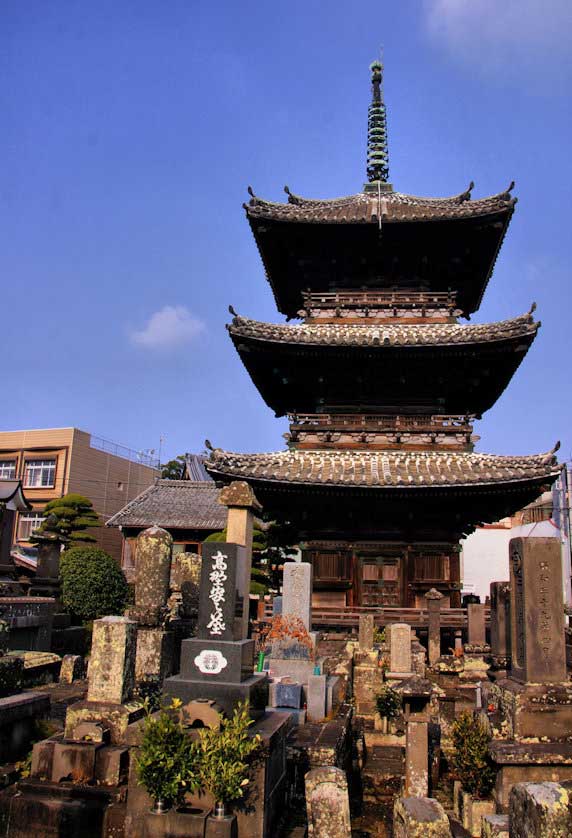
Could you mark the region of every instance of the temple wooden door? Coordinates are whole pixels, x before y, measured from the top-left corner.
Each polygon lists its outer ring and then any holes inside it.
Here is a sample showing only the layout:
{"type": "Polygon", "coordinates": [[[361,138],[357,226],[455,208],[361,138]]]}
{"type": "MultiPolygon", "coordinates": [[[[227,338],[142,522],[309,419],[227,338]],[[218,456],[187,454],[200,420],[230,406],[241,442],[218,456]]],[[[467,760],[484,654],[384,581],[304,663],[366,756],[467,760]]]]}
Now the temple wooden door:
{"type": "Polygon", "coordinates": [[[361,606],[401,606],[402,572],[402,562],[399,556],[362,556],[361,561],[361,606]]]}

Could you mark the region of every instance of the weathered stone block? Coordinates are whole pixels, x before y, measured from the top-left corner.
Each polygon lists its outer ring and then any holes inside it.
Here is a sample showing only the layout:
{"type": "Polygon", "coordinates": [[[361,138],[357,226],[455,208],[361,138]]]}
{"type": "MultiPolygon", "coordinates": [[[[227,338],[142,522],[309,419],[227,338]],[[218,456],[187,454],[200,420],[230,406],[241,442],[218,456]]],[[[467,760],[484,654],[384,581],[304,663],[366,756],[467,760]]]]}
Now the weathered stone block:
{"type": "Polygon", "coordinates": [[[85,784],[94,779],[96,752],[103,746],[99,743],[62,741],[55,744],[54,748],[51,781],[58,783],[64,781],[85,784]]]}
{"type": "Polygon", "coordinates": [[[160,683],[173,672],[174,657],[174,633],[161,628],[151,627],[139,627],[137,631],[137,640],[135,670],[135,680],[139,682],[157,679],[160,683]]]}
{"type": "Polygon", "coordinates": [[[490,814],[492,815],[485,815],[482,820],[482,838],[509,838],[509,819],[508,815],[490,814]]]}
{"type": "Polygon", "coordinates": [[[129,767],[129,749],[117,746],[106,746],[98,751],[96,755],[95,770],[95,779],[97,783],[110,786],[117,786],[126,781],[129,767]]]}
{"type": "Polygon", "coordinates": [[[59,676],[59,683],[70,684],[74,681],[84,677],[85,665],[82,656],[69,654],[63,656],[59,676]]]}
{"type": "Polygon", "coordinates": [[[447,838],[451,838],[451,831],[448,818],[442,806],[435,799],[424,797],[407,797],[400,798],[395,802],[393,830],[394,838],[447,838]]]}
{"type": "Polygon", "coordinates": [[[306,774],[305,782],[308,829],[308,838],[321,838],[326,835],[330,838],[351,838],[351,831],[349,799],[346,775],[341,769],[333,767],[313,769],[306,774]]]}
{"type": "Polygon", "coordinates": [[[73,740],[74,732],[79,724],[83,722],[92,722],[101,723],[109,729],[111,744],[122,744],[125,740],[125,736],[128,725],[143,717],[145,712],[143,704],[138,702],[134,702],[122,705],[102,702],[86,701],[81,701],[69,706],[66,713],[65,730],[66,739],[73,740]]]}
{"type": "Polygon", "coordinates": [[[326,675],[311,675],[308,680],[307,693],[307,714],[310,721],[319,721],[323,720],[326,714],[326,675]]]}
{"type": "Polygon", "coordinates": [[[511,838],[529,838],[533,836],[537,838],[558,838],[572,835],[572,814],[569,807],[570,801],[569,792],[559,784],[555,782],[545,782],[541,783],[524,783],[515,785],[510,793],[509,806],[510,832],[511,838]]]}
{"type": "Polygon", "coordinates": [[[88,675],[89,683],[87,697],[88,701],[121,704],[130,698],[134,685],[137,623],[127,618],[110,616],[95,621],[93,625],[92,648],[88,675]]]}
{"type": "Polygon", "coordinates": [[[490,815],[495,813],[495,802],[491,799],[476,799],[469,793],[463,790],[461,808],[463,826],[473,838],[480,838],[482,831],[482,820],[485,815],[490,815]]]}
{"type": "Polygon", "coordinates": [[[373,614],[361,614],[359,618],[359,647],[363,650],[370,650],[373,648],[374,628],[374,618],[373,614]]]}
{"type": "Polygon", "coordinates": [[[109,730],[104,725],[94,722],[80,722],[75,728],[73,734],[73,740],[78,742],[83,741],[89,741],[99,743],[105,743],[109,741],[109,730]]]}
{"type": "Polygon", "coordinates": [[[142,532],[137,536],[135,583],[135,605],[130,611],[130,615],[140,625],[157,626],[163,618],[169,593],[171,567],[172,537],[166,530],[154,526],[142,532]]]}

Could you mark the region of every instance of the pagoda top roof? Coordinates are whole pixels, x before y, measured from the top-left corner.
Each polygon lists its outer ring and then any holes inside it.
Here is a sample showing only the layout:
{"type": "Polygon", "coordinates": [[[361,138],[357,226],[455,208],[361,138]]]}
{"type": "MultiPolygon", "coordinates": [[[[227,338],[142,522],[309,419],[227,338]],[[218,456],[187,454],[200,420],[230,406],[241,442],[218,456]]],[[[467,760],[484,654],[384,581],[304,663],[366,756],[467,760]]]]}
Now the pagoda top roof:
{"type": "Polygon", "coordinates": [[[249,219],[266,219],[280,222],[330,224],[378,224],[404,222],[444,221],[502,214],[512,211],[517,199],[510,195],[514,182],[503,192],[487,197],[471,200],[472,182],[465,191],[451,197],[421,197],[393,191],[391,185],[379,183],[379,188],[375,189],[375,184],[369,184],[364,191],[348,196],[329,199],[309,199],[296,195],[285,187],[288,198],[286,203],[269,201],[256,196],[250,187],[251,200],[243,206],[249,219]]]}
{"type": "Polygon", "coordinates": [[[558,444],[551,451],[542,454],[523,456],[507,456],[461,452],[434,452],[343,450],[338,451],[298,450],[253,454],[233,453],[214,448],[206,465],[207,469],[215,478],[252,480],[258,482],[353,488],[357,489],[394,490],[515,484],[555,478],[562,470],[555,457],[558,444]]]}
{"type": "Polygon", "coordinates": [[[272,324],[235,316],[227,328],[233,338],[245,338],[274,343],[343,346],[425,346],[468,345],[510,340],[520,337],[534,336],[541,324],[533,319],[534,305],[528,313],[512,319],[485,324],[460,325],[455,323],[435,324],[377,324],[367,325],[335,323],[272,324]]]}

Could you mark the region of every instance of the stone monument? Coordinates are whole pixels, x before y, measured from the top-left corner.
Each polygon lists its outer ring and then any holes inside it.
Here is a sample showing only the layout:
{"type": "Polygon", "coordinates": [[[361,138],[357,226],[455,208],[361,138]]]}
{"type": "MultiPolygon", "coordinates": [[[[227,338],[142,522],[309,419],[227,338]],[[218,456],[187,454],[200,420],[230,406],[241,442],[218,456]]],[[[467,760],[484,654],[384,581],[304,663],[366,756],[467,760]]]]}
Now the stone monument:
{"type": "Polygon", "coordinates": [[[491,621],[491,659],[494,678],[506,675],[506,670],[510,666],[511,646],[510,605],[510,581],[496,581],[490,583],[491,621]]]}

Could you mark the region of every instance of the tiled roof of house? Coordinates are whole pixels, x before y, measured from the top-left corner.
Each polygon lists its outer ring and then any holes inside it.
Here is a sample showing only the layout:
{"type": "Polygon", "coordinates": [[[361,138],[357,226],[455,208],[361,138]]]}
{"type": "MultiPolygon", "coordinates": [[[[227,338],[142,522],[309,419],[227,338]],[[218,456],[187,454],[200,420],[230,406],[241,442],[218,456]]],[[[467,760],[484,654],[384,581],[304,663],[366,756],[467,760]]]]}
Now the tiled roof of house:
{"type": "Polygon", "coordinates": [[[544,454],[525,456],[505,456],[458,452],[427,452],[346,450],[340,451],[295,450],[256,454],[231,453],[215,449],[206,465],[211,474],[233,479],[249,479],[266,482],[382,489],[396,489],[430,487],[467,486],[521,482],[553,477],[561,470],[553,451],[544,454]]]}
{"type": "Polygon", "coordinates": [[[107,522],[107,526],[146,527],[156,525],[166,528],[219,530],[226,526],[227,509],[218,502],[219,491],[212,480],[200,481],[159,479],[155,484],[149,487],[117,513],[107,522]]]}
{"type": "Polygon", "coordinates": [[[399,325],[371,324],[373,325],[307,323],[294,325],[265,323],[237,316],[227,327],[232,337],[242,337],[269,342],[300,344],[358,346],[400,346],[470,344],[508,340],[535,334],[541,323],[535,323],[531,312],[525,315],[504,321],[486,324],[472,325],[447,324],[399,325]]]}
{"type": "Polygon", "coordinates": [[[510,194],[511,185],[505,192],[475,200],[470,199],[470,188],[465,192],[451,197],[437,198],[419,197],[391,191],[373,191],[361,192],[354,195],[324,200],[307,199],[293,194],[287,188],[288,203],[267,201],[254,195],[250,189],[252,199],[244,206],[248,217],[299,223],[368,223],[459,219],[490,215],[513,210],[516,200],[510,194]]]}

